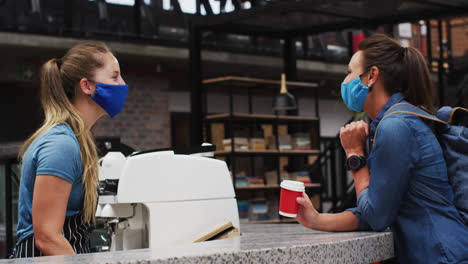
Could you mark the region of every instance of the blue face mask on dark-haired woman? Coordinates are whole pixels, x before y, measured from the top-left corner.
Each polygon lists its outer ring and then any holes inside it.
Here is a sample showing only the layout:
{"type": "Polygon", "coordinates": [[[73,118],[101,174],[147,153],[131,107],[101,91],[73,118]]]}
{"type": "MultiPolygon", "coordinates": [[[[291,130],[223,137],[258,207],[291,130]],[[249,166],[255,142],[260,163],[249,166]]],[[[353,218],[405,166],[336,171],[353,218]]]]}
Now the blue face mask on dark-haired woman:
{"type": "Polygon", "coordinates": [[[347,107],[351,110],[357,112],[361,112],[368,93],[370,88],[361,83],[360,75],[358,77],[351,81],[347,83],[342,82],[341,87],[341,92],[342,98],[347,107]]]}

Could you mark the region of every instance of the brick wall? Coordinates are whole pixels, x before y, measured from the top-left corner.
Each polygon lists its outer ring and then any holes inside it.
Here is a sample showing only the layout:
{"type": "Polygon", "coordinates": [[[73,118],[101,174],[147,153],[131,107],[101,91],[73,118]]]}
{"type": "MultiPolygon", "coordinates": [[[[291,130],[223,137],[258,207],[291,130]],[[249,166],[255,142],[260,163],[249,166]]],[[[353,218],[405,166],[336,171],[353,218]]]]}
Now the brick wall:
{"type": "Polygon", "coordinates": [[[169,81],[165,79],[146,76],[131,76],[125,75],[124,78],[129,87],[129,91],[123,111],[111,120],[109,116],[102,117],[95,125],[92,131],[95,136],[119,136],[122,142],[138,150],[145,150],[157,148],[166,148],[171,146],[170,122],[168,85],[169,81]]]}

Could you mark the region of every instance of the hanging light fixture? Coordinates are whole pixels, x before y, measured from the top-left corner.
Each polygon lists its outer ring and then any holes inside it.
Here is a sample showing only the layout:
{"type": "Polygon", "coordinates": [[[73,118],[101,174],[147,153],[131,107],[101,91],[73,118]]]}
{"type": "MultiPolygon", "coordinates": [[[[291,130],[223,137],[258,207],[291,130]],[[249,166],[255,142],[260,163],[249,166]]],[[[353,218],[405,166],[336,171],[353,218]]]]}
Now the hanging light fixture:
{"type": "Polygon", "coordinates": [[[277,111],[284,110],[293,110],[297,108],[296,100],[295,98],[292,94],[287,91],[286,82],[286,78],[285,74],[281,74],[281,89],[280,94],[279,94],[274,98],[273,105],[273,109],[277,111]]]}

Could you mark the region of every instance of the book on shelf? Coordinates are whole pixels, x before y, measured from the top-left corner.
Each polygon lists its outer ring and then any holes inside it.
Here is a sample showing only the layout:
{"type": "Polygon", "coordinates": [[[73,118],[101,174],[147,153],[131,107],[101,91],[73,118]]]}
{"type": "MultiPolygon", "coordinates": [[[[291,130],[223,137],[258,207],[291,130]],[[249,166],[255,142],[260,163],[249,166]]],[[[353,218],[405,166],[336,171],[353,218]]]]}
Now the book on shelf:
{"type": "Polygon", "coordinates": [[[264,182],[263,178],[255,177],[248,177],[247,180],[247,186],[264,186],[264,182]]]}
{"type": "MultiPolygon", "coordinates": [[[[236,151],[245,150],[249,150],[249,142],[248,138],[239,137],[235,137],[234,140],[234,150],[236,151]]],[[[231,138],[225,138],[227,139],[223,139],[222,144],[223,142],[223,150],[227,151],[231,151],[231,142],[232,142],[231,138]]]]}
{"type": "Polygon", "coordinates": [[[304,183],[305,184],[310,184],[311,182],[308,171],[297,171],[296,173],[295,171],[296,177],[296,181],[299,181],[304,183]]]}
{"type": "Polygon", "coordinates": [[[311,182],[308,171],[296,171],[294,172],[283,172],[281,175],[281,181],[286,180],[290,180],[303,182],[305,184],[310,184],[311,182]]]}
{"type": "Polygon", "coordinates": [[[278,212],[279,208],[279,198],[273,198],[272,200],[268,199],[260,198],[255,198],[248,200],[238,200],[237,203],[239,214],[239,218],[240,222],[259,221],[274,221],[280,219],[278,212]]]}
{"type": "Polygon", "coordinates": [[[266,185],[269,186],[274,186],[278,185],[277,178],[277,171],[276,171],[272,170],[274,171],[269,171],[265,172],[266,185]]]}
{"type": "Polygon", "coordinates": [[[244,187],[248,186],[248,181],[246,177],[236,177],[235,181],[235,185],[238,187],[244,187]]]}
{"type": "Polygon", "coordinates": [[[240,200],[238,200],[237,203],[239,215],[239,220],[242,222],[247,222],[249,219],[249,205],[248,201],[240,200]]]}
{"type": "Polygon", "coordinates": [[[278,138],[279,146],[279,150],[292,150],[293,148],[292,144],[292,140],[291,135],[279,135],[278,138]]]}
{"type": "Polygon", "coordinates": [[[268,149],[275,150],[277,149],[276,144],[276,138],[274,134],[274,128],[272,124],[262,124],[261,127],[263,131],[263,137],[265,141],[266,147],[268,149]]]}
{"type": "Polygon", "coordinates": [[[269,220],[270,218],[268,212],[268,205],[266,201],[267,200],[260,199],[258,200],[253,200],[250,202],[249,215],[249,220],[252,221],[256,221],[269,220]]]}
{"type": "Polygon", "coordinates": [[[249,141],[249,146],[251,150],[265,150],[266,148],[265,139],[263,138],[250,138],[249,141]]]}
{"type": "Polygon", "coordinates": [[[267,150],[268,149],[275,150],[276,148],[276,137],[274,136],[267,136],[265,141],[266,145],[267,150]]]}
{"type": "Polygon", "coordinates": [[[310,134],[308,133],[296,133],[294,136],[294,149],[301,150],[309,150],[311,149],[311,145],[310,134]]]}

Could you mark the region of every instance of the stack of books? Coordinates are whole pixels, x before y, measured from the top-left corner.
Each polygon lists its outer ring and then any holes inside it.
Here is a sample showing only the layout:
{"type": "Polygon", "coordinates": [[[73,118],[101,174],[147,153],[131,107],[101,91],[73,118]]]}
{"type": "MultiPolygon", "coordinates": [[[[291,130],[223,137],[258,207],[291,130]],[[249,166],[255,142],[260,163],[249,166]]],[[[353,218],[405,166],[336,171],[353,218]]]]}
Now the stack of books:
{"type": "Polygon", "coordinates": [[[238,187],[246,187],[248,185],[248,181],[246,177],[236,177],[235,181],[235,185],[238,187]]]}
{"type": "Polygon", "coordinates": [[[266,148],[265,139],[263,138],[250,138],[249,141],[250,149],[255,150],[265,150],[266,148]]]}
{"type": "Polygon", "coordinates": [[[310,150],[311,148],[310,134],[308,133],[296,133],[295,136],[294,145],[295,149],[300,150],[310,150]]]}
{"type": "Polygon", "coordinates": [[[238,200],[237,203],[239,215],[239,221],[241,222],[245,222],[249,221],[249,208],[248,201],[246,201],[238,200]]]}
{"type": "MultiPolygon", "coordinates": [[[[249,150],[249,140],[246,138],[239,137],[235,137],[234,140],[234,148],[236,151],[243,150],[249,150]]],[[[223,139],[223,149],[226,151],[231,151],[231,138],[226,138],[228,139],[223,139]]]]}
{"type": "Polygon", "coordinates": [[[269,220],[268,207],[268,203],[264,200],[253,200],[251,202],[249,219],[252,221],[256,221],[269,220]]]}
{"type": "Polygon", "coordinates": [[[262,186],[264,185],[264,181],[263,178],[254,177],[250,177],[248,178],[247,179],[247,185],[250,186],[262,186]]]}
{"type": "Polygon", "coordinates": [[[298,171],[294,174],[296,174],[296,181],[299,181],[304,183],[305,184],[309,184],[311,183],[309,175],[309,172],[307,171],[298,171]]]}
{"type": "Polygon", "coordinates": [[[278,137],[279,145],[279,150],[291,150],[293,149],[291,136],[289,135],[281,135],[278,137]]]}

